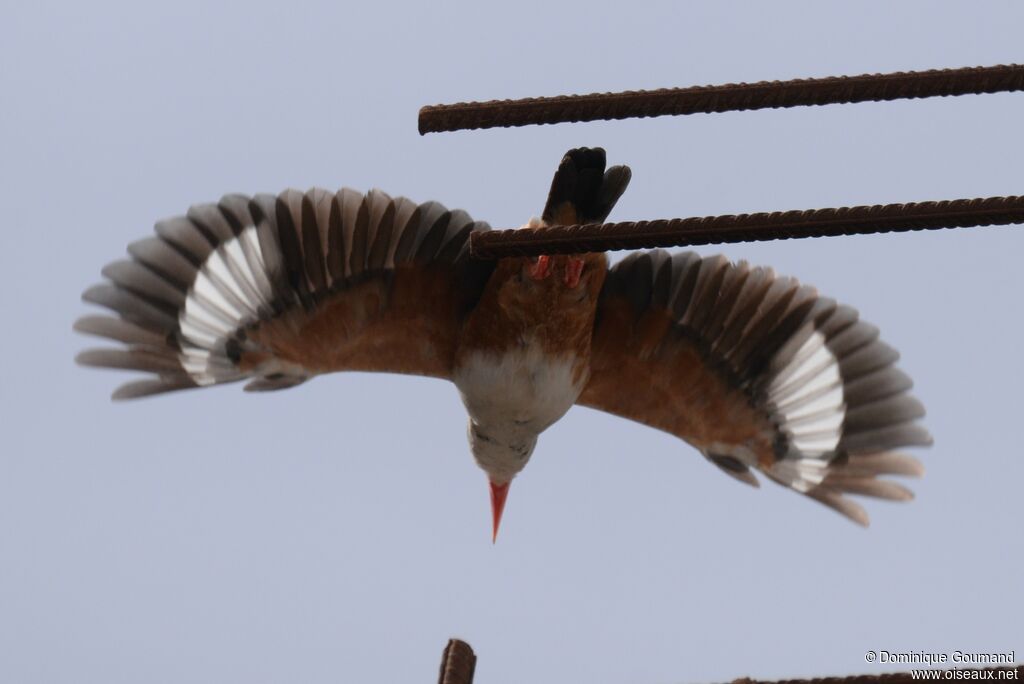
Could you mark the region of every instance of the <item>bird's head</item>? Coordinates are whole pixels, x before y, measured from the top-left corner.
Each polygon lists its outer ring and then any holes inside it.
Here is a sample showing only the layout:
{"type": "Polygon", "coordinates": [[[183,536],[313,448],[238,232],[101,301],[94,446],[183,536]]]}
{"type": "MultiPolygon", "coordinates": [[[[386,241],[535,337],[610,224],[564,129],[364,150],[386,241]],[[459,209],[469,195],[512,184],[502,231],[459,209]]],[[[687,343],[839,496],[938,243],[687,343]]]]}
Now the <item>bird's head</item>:
{"type": "Polygon", "coordinates": [[[471,450],[477,463],[486,473],[489,481],[492,510],[493,530],[492,541],[496,540],[507,496],[512,479],[523,469],[529,460],[537,443],[537,436],[525,431],[521,434],[497,435],[487,434],[471,420],[468,431],[471,450]]]}

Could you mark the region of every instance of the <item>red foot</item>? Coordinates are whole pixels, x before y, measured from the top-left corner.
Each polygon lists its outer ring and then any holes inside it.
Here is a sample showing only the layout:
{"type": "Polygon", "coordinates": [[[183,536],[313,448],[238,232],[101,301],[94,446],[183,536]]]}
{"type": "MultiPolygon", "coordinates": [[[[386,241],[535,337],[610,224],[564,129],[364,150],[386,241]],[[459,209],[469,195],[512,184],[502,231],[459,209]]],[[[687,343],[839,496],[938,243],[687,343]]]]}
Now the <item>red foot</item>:
{"type": "Polygon", "coordinates": [[[541,280],[545,278],[550,274],[551,266],[550,256],[545,255],[541,255],[536,260],[530,270],[529,274],[532,279],[537,280],[541,280]]]}
{"type": "Polygon", "coordinates": [[[567,287],[574,288],[578,286],[584,266],[584,262],[581,258],[570,257],[566,265],[564,280],[567,287]]]}

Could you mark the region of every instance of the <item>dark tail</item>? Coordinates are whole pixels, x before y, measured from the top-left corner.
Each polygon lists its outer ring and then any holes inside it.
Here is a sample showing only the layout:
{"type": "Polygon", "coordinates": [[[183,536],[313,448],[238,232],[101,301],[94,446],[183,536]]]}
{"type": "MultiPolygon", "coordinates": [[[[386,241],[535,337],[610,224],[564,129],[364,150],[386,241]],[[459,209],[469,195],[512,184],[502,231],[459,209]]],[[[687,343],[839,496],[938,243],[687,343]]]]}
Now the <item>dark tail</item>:
{"type": "Polygon", "coordinates": [[[614,166],[605,171],[606,155],[604,148],[574,148],[565,154],[554,176],[542,219],[549,225],[562,224],[603,223],[627,187],[631,177],[631,170],[626,166],[614,166]]]}

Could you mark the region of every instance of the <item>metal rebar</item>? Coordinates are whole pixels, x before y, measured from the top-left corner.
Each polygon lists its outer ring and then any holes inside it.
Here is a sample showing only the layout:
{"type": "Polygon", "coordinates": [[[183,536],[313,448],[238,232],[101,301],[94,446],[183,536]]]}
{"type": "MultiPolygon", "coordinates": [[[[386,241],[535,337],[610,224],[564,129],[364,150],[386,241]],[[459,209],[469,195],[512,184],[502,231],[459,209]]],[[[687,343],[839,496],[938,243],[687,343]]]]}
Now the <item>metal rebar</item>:
{"type": "Polygon", "coordinates": [[[568,254],[623,249],[684,246],[906,231],[1024,223],[1024,196],[1010,196],[897,204],[849,207],[615,223],[559,226],[476,232],[471,235],[471,254],[479,259],[545,254],[568,254]]]}
{"type": "Polygon", "coordinates": [[[472,648],[465,642],[458,639],[450,639],[445,647],[442,658],[438,684],[472,684],[474,677],[476,658],[472,648]]]}
{"type": "Polygon", "coordinates": [[[459,130],[618,119],[830,104],[989,93],[1024,90],[1024,65],[1011,64],[992,66],[833,77],[634,91],[434,105],[421,107],[419,114],[419,134],[459,130]]]}
{"type": "MultiPolygon", "coordinates": [[[[732,684],[907,684],[925,678],[918,673],[906,672],[807,679],[773,680],[769,682],[747,678],[734,679],[732,684]]],[[[947,681],[956,680],[971,680],[986,679],[1000,681],[1019,681],[1024,675],[1024,665],[1007,665],[1003,666],[970,668],[958,668],[950,670],[935,670],[936,678],[947,681]]]]}

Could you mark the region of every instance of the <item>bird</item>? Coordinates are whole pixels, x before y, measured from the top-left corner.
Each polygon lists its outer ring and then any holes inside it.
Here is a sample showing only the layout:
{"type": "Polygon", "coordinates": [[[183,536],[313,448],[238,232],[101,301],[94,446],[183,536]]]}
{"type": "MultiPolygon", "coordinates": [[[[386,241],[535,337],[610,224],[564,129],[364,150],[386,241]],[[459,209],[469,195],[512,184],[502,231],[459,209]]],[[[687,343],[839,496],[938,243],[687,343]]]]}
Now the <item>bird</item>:
{"type": "MultiPolygon", "coordinates": [[[[530,461],[542,433],[578,404],[670,433],[688,443],[720,470],[746,485],[760,486],[756,473],[834,509],[856,523],[868,526],[868,514],[850,494],[900,501],[912,499],[911,490],[883,476],[922,476],[921,462],[898,449],[930,445],[922,404],[910,394],[911,379],[895,366],[899,356],[857,312],[772,269],[689,252],[639,251],[610,266],[606,253],[477,259],[469,253],[470,236],[491,227],[433,201],[421,204],[374,189],[364,194],[346,187],[336,192],[316,188],[250,196],[232,194],[155,224],[155,234],[127,246],[128,257],[102,269],[105,281],[84,291],[83,300],[109,310],[77,319],[75,330],[120,344],[81,352],[76,361],[86,366],[141,371],[149,376],[122,384],[113,394],[115,401],[246,380],[245,391],[275,391],[295,387],[318,375],[340,371],[377,371],[435,377],[453,382],[466,409],[469,449],[490,487],[492,541],[496,540],[511,482],[530,461]]],[[[603,223],[632,179],[628,166],[607,167],[604,148],[569,149],[556,169],[543,213],[526,226],[603,223]]]]}

